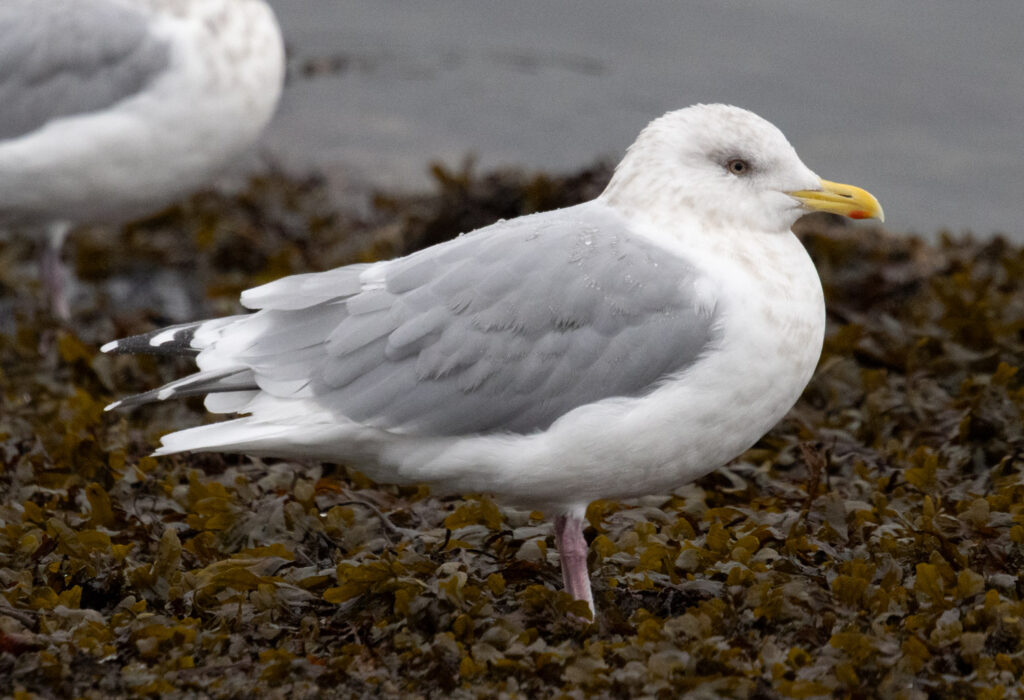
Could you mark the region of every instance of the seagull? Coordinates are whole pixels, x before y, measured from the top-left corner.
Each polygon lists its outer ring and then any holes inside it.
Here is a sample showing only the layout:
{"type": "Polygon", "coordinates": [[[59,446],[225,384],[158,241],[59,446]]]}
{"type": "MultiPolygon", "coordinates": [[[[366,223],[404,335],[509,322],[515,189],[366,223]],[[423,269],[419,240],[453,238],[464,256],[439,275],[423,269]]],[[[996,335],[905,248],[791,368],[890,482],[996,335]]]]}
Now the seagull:
{"type": "Polygon", "coordinates": [[[760,117],[736,106],[708,104],[670,112],[648,124],[627,152],[602,195],[584,204],[502,221],[401,258],[288,277],[243,292],[240,302],[255,313],[179,325],[106,344],[103,352],[172,354],[193,356],[199,371],[161,388],[116,402],[109,409],[202,394],[208,411],[242,417],[167,434],[156,454],[209,451],[345,462],[383,483],[428,483],[443,492],[482,493],[553,516],[565,590],[594,610],[583,527],[586,506],[595,499],[624,499],[674,490],[739,456],[786,414],[812,376],[824,341],[825,305],[818,273],[790,226],[806,212],[825,211],[855,219],[884,218],[879,201],[862,189],[821,179],[803,163],[780,130],[760,117]]]}
{"type": "Polygon", "coordinates": [[[205,184],[229,162],[253,144],[273,114],[283,86],[284,50],[279,27],[269,6],[262,0],[5,0],[0,5],[0,226],[47,239],[40,270],[57,316],[70,317],[59,250],[73,223],[116,223],[147,214],[205,184]]]}

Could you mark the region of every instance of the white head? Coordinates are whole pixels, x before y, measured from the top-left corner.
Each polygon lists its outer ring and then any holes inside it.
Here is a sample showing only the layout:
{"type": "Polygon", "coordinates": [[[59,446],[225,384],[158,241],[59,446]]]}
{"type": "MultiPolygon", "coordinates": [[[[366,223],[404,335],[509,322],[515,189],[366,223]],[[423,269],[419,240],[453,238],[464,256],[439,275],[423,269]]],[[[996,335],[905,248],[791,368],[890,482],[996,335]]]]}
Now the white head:
{"type": "Polygon", "coordinates": [[[703,104],[665,114],[648,125],[625,154],[603,196],[616,205],[634,208],[669,207],[666,211],[687,212],[715,227],[728,227],[772,233],[788,231],[795,221],[810,210],[830,211],[855,218],[882,218],[882,211],[874,197],[860,189],[825,181],[804,165],[780,129],[753,113],[731,105],[703,104]]]}

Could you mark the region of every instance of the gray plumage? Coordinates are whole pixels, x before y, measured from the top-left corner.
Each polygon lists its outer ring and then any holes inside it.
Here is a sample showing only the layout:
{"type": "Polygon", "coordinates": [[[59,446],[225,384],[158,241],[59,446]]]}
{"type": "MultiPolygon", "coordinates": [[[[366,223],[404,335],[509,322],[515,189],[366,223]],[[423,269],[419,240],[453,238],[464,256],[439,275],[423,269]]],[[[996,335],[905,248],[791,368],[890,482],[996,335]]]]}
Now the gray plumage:
{"type": "Polygon", "coordinates": [[[137,93],[169,65],[170,53],[167,43],[152,35],[146,17],[132,8],[102,0],[4,0],[0,7],[0,139],[12,139],[32,132],[59,118],[102,110],[137,93]]]}
{"type": "MultiPolygon", "coordinates": [[[[368,425],[418,435],[455,435],[496,432],[526,433],[544,429],[571,409],[608,398],[639,396],[655,388],[662,379],[685,370],[715,343],[715,309],[702,308],[695,289],[700,275],[693,266],[628,230],[626,222],[605,206],[590,204],[501,223],[373,269],[363,265],[283,279],[245,294],[244,302],[264,308],[255,314],[213,321],[208,333],[198,326],[191,341],[212,368],[178,384],[182,391],[246,391],[229,410],[242,410],[256,387],[276,397],[311,398],[335,414],[368,425]]],[[[105,350],[147,350],[155,333],[143,340],[118,341],[105,350]]],[[[159,336],[180,349],[187,334],[179,330],[159,336]]],[[[172,385],[139,399],[168,398],[180,393],[172,385]]]]}

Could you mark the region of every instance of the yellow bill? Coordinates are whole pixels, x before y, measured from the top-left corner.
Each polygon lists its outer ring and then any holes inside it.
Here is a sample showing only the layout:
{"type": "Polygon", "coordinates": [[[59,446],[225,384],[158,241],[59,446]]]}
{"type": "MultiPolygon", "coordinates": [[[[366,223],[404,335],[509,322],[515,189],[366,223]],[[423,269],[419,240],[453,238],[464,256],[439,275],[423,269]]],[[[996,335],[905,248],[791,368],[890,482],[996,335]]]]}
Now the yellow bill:
{"type": "Polygon", "coordinates": [[[854,219],[876,219],[884,222],[884,212],[878,200],[866,190],[853,186],[824,180],[820,180],[822,190],[801,190],[787,193],[801,202],[804,207],[811,211],[822,211],[837,214],[854,219]]]}

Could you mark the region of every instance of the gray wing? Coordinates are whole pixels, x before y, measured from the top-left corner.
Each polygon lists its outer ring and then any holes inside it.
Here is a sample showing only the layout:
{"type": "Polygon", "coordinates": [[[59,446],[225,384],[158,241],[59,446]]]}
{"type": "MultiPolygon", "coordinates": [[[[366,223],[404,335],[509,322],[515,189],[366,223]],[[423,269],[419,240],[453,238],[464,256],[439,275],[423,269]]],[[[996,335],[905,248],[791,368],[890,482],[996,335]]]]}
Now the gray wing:
{"type": "Polygon", "coordinates": [[[167,67],[171,56],[167,42],[150,35],[147,17],[137,10],[103,0],[4,0],[0,5],[0,139],[11,139],[34,131],[55,119],[104,109],[138,92],[167,67]]]}
{"type": "MultiPolygon", "coordinates": [[[[498,224],[385,265],[383,283],[356,290],[359,270],[348,273],[348,267],[318,275],[287,278],[255,291],[270,308],[248,317],[256,335],[238,329],[245,346],[233,358],[254,370],[259,388],[279,396],[309,396],[338,414],[363,423],[414,434],[449,435],[503,431],[523,433],[545,428],[573,408],[607,398],[638,396],[653,389],[661,379],[693,364],[716,341],[715,310],[699,302],[696,286],[701,275],[693,266],[629,232],[627,224],[604,204],[587,204],[498,224]],[[318,302],[296,310],[295,297],[318,302]]],[[[225,341],[235,331],[225,326],[225,341]]]]}

